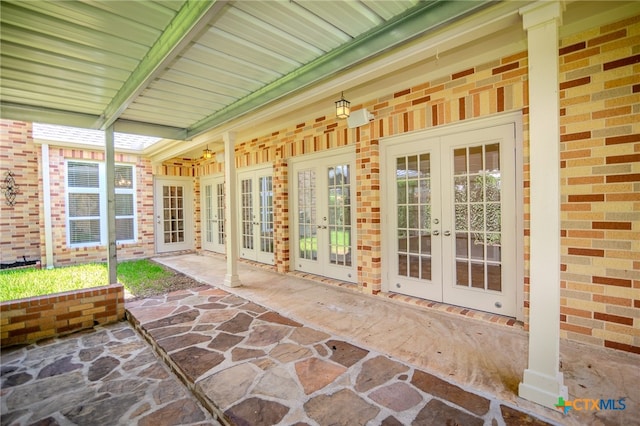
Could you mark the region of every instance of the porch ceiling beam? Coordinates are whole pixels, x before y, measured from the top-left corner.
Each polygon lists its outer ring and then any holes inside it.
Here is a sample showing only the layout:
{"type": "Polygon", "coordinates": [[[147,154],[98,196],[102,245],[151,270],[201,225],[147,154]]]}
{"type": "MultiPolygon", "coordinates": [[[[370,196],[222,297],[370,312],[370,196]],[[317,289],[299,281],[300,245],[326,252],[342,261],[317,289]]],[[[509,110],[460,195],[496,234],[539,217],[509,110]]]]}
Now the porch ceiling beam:
{"type": "Polygon", "coordinates": [[[142,60],[105,109],[100,127],[103,130],[115,122],[128,107],[189,43],[204,29],[226,4],[228,0],[187,0],[167,28],[156,41],[142,60]]]}
{"type": "MultiPolygon", "coordinates": [[[[100,117],[96,115],[86,114],[11,103],[2,103],[0,106],[0,118],[15,120],[58,125],[65,126],[92,129],[99,129],[100,117]]],[[[114,128],[116,132],[148,136],[154,136],[165,139],[173,139],[184,140],[186,136],[186,129],[160,125],[119,119],[114,124],[114,128]]]]}
{"type": "Polygon", "coordinates": [[[100,117],[96,115],[86,114],[53,109],[14,103],[2,103],[0,106],[0,118],[31,122],[35,122],[93,129],[97,129],[100,121],[100,117]]]}
{"type": "MultiPolygon", "coordinates": [[[[378,27],[318,58],[198,122],[189,129],[186,137],[190,139],[215,127],[230,121],[293,92],[324,80],[413,38],[455,21],[470,13],[492,4],[494,0],[486,0],[469,2],[461,1],[434,0],[429,2],[423,2],[380,27],[378,27]]],[[[340,92],[336,87],[336,93],[340,92]]]]}

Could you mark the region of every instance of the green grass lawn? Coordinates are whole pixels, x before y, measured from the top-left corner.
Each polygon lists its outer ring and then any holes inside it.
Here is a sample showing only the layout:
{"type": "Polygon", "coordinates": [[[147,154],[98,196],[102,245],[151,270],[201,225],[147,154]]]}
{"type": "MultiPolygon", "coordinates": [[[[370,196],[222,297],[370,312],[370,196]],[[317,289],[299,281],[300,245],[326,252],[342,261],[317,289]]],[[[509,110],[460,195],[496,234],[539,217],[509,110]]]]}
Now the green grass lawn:
{"type": "MultiPolygon", "coordinates": [[[[88,264],[50,269],[40,269],[30,268],[0,271],[0,301],[12,300],[61,292],[102,286],[106,285],[108,280],[107,264],[88,264]]],[[[132,295],[142,295],[160,292],[166,280],[174,274],[158,264],[146,259],[141,260],[125,261],[117,264],[117,279],[132,295]]]]}

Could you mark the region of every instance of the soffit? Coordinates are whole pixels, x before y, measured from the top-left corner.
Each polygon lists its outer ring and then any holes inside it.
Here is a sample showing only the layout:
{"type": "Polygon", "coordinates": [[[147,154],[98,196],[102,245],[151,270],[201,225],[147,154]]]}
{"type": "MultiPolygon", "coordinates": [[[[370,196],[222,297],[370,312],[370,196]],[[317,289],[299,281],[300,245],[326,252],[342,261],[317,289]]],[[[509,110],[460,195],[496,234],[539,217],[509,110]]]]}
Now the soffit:
{"type": "Polygon", "coordinates": [[[116,131],[151,135],[174,139],[187,139],[304,89],[412,39],[481,8],[489,2],[429,1],[408,0],[398,1],[359,0],[347,1],[185,1],[33,1],[3,0],[0,4],[0,97],[2,117],[30,121],[98,129],[114,124],[116,131]]]}

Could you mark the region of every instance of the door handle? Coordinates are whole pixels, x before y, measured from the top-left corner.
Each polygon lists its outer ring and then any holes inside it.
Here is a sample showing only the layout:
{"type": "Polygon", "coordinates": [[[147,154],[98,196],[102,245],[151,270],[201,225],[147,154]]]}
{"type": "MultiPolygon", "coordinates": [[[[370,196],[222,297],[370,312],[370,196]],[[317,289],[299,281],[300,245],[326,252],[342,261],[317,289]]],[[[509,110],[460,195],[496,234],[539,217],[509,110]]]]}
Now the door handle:
{"type": "Polygon", "coordinates": [[[452,233],[448,230],[446,231],[444,231],[444,235],[446,236],[450,236],[451,234],[452,233]]]}
{"type": "Polygon", "coordinates": [[[439,230],[433,230],[432,233],[432,235],[437,236],[439,235],[439,230]]]}

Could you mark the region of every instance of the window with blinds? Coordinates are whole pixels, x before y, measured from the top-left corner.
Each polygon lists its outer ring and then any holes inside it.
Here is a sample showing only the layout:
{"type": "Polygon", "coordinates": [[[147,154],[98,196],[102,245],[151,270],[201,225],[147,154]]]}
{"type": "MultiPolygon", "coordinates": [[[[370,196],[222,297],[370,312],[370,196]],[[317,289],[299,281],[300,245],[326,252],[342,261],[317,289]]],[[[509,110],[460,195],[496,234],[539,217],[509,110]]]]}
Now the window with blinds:
{"type": "Polygon", "coordinates": [[[129,165],[115,165],[115,192],[116,228],[116,242],[127,242],[135,240],[135,203],[134,180],[134,167],[129,165]]]}
{"type": "MultiPolygon", "coordinates": [[[[107,218],[105,189],[106,185],[105,176],[105,167],[104,163],[68,161],[66,178],[67,210],[67,227],[68,245],[73,246],[102,245],[107,244],[106,216],[107,218]]],[[[131,165],[115,165],[115,172],[116,241],[119,243],[134,242],[136,234],[135,181],[135,168],[131,165]]]]}

